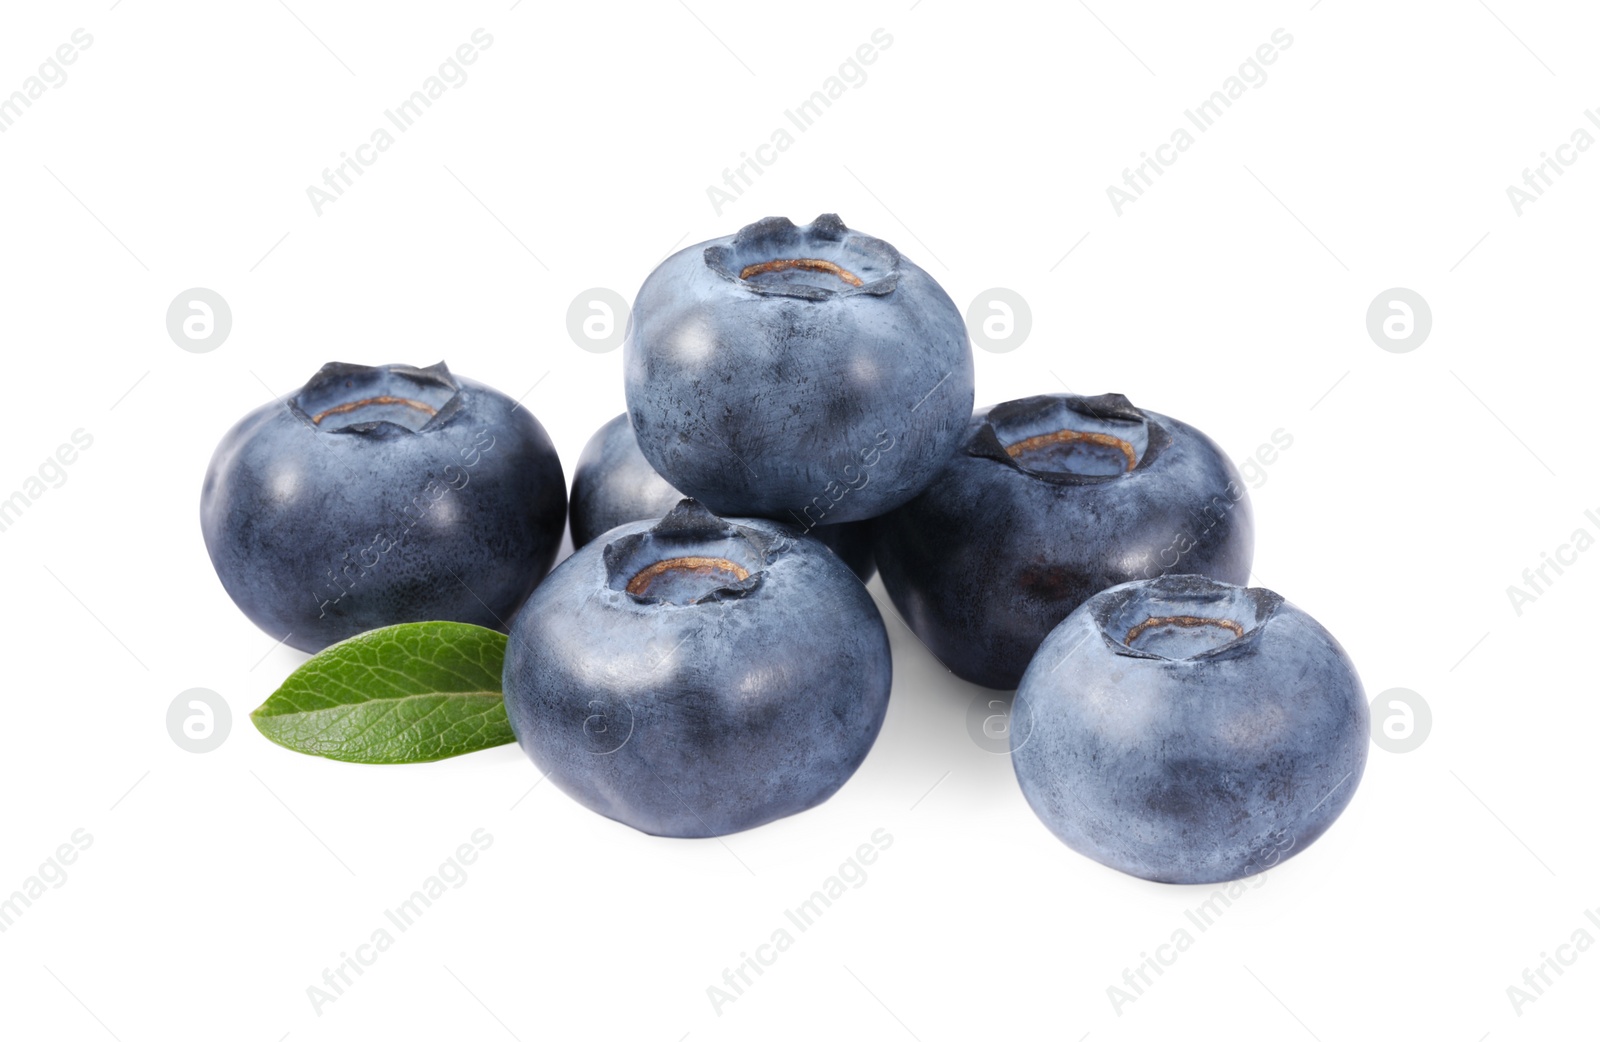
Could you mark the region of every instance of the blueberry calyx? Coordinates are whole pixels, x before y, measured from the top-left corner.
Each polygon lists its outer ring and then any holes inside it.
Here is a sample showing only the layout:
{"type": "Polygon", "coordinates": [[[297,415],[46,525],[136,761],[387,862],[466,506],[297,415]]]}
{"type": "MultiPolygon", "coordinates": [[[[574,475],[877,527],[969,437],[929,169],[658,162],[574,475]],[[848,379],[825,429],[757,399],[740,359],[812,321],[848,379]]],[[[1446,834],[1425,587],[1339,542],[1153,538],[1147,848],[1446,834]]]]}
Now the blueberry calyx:
{"type": "Polygon", "coordinates": [[[401,364],[372,366],[340,362],[327,363],[294,395],[285,401],[290,412],[318,433],[347,434],[388,437],[416,434],[443,426],[461,407],[461,386],[443,361],[424,367],[401,364]]]}
{"type": "Polygon", "coordinates": [[[684,606],[743,598],[761,586],[764,567],[790,546],[790,540],[720,519],[695,500],[685,498],[649,530],[617,538],[603,548],[608,587],[627,596],[633,603],[684,606]]]}
{"type": "Polygon", "coordinates": [[[888,242],[848,229],[836,214],[821,214],[809,225],[797,226],[786,217],[767,217],[744,227],[729,242],[705,248],[704,263],[718,274],[756,294],[818,300],[858,294],[887,295],[898,286],[900,253],[888,242]]]}
{"type": "Polygon", "coordinates": [[[1064,394],[1040,395],[1006,402],[991,408],[966,445],[967,455],[992,459],[1039,480],[1060,485],[1097,484],[1145,470],[1171,442],[1171,434],[1121,394],[1109,393],[1093,396],[1064,394]]]}
{"type": "Polygon", "coordinates": [[[1093,619],[1108,648],[1117,655],[1177,663],[1219,658],[1245,653],[1284,602],[1283,596],[1263,588],[1238,586],[1191,574],[1178,574],[1130,584],[1105,596],[1096,602],[1093,619]]]}

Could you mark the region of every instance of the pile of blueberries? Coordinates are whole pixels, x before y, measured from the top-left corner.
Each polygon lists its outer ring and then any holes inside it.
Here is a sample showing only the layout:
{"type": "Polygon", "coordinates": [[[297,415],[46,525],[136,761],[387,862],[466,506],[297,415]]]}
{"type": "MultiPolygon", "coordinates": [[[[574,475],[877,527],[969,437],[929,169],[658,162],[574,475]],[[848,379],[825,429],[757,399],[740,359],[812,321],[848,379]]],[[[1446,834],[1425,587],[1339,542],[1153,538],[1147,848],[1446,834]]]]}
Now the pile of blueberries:
{"type": "Polygon", "coordinates": [[[1201,430],[1113,395],[1042,394],[974,411],[974,363],[961,313],[934,279],[889,244],[824,215],[804,227],[773,217],[670,256],[645,279],[633,308],[624,351],[627,411],[596,431],[582,454],[571,489],[572,555],[551,571],[569,515],[566,481],[551,441],[535,418],[506,395],[445,368],[329,363],[291,397],[252,411],[222,439],[205,478],[201,514],[206,546],[227,593],[266,632],[306,652],[396,622],[451,619],[509,632],[502,688],[511,725],[526,754],[567,793],[594,811],[656,836],[709,837],[749,828],[819,805],[863,762],[884,721],[891,683],[890,640],[866,583],[876,570],[903,621],[956,677],[1014,694],[1010,746],[1019,785],[1037,815],[1067,845],[1109,866],[1147,879],[1185,883],[1237,880],[1298,852],[1327,829],[1351,799],[1365,764],[1369,712],[1354,665],[1327,630],[1273,591],[1248,587],[1254,535],[1251,508],[1235,467],[1201,430]]]}

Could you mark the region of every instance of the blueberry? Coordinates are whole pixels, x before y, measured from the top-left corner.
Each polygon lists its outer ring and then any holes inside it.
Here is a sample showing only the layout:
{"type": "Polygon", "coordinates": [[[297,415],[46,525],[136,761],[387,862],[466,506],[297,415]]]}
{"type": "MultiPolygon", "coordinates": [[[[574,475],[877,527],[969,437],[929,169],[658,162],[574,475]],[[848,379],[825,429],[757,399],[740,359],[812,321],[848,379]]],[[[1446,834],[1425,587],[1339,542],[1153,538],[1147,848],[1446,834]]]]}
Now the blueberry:
{"type": "Polygon", "coordinates": [[[365,630],[406,621],[450,620],[501,629],[550,567],[560,543],[566,504],[564,477],[554,448],[537,420],[505,395],[485,385],[451,374],[442,362],[427,368],[330,363],[288,398],[251,411],[222,438],[208,467],[201,498],[201,528],[211,559],[224,588],[244,613],[271,636],[310,653],[365,630]]]}
{"type": "Polygon", "coordinates": [[[569,518],[574,548],[580,548],[610,529],[629,522],[661,518],[683,499],[684,495],[653,469],[638,447],[628,416],[624,413],[607,422],[589,439],[580,456],[573,477],[569,518]]]}
{"type": "Polygon", "coordinates": [[[812,536],[837,555],[863,583],[869,582],[876,571],[871,545],[872,534],[869,522],[848,522],[840,524],[820,525],[806,530],[806,534],[812,536]]]}
{"type": "Polygon", "coordinates": [[[1303,850],[1329,827],[1350,801],[1362,776],[1369,738],[1369,710],[1356,670],[1337,640],[1312,618],[1272,591],[1223,584],[1200,576],[1177,575],[1123,584],[1093,596],[1050,634],[1023,678],[1012,710],[1012,757],[1019,783],[1034,811],[1066,845],[1104,864],[1142,878],[1171,883],[1214,883],[1254,875],[1303,850]]]}
{"type": "MultiPolygon", "coordinates": [[[[574,473],[570,509],[570,522],[574,547],[582,546],[612,528],[628,522],[661,518],[685,496],[655,471],[640,451],[627,414],[621,414],[601,427],[585,446],[574,473]]],[[[871,555],[870,532],[865,522],[811,527],[808,532],[838,554],[863,582],[869,581],[875,571],[871,555]]]]}
{"type": "Polygon", "coordinates": [[[792,527],[766,520],[720,520],[689,499],[660,520],[629,523],[578,549],[535,591],[513,621],[504,672],[505,701],[512,728],[534,764],[574,799],[601,814],[656,836],[706,837],[747,829],[813,807],[833,794],[862,763],[884,720],[892,675],[887,633],[870,595],[836,556],[792,527]]]}
{"type": "Polygon", "coordinates": [[[806,527],[872,518],[906,501],[924,488],[957,445],[973,404],[973,362],[961,313],[933,279],[888,243],[846,228],[836,215],[828,214],[801,228],[784,218],[765,218],[729,236],[688,248],[668,258],[647,277],[635,300],[625,347],[626,400],[641,449],[653,467],[675,486],[723,516],[767,516],[806,527]]]}
{"type": "Polygon", "coordinates": [[[1249,501],[1237,471],[1210,438],[1185,423],[1135,407],[1120,394],[1085,397],[1058,394],[1019,399],[975,414],[963,444],[925,493],[874,523],[874,555],[887,590],[910,627],[946,666],[963,679],[1000,690],[1015,687],[1042,639],[1090,595],[1116,584],[1171,573],[1196,573],[1239,584],[1249,578],[1254,529],[1249,501]]]}

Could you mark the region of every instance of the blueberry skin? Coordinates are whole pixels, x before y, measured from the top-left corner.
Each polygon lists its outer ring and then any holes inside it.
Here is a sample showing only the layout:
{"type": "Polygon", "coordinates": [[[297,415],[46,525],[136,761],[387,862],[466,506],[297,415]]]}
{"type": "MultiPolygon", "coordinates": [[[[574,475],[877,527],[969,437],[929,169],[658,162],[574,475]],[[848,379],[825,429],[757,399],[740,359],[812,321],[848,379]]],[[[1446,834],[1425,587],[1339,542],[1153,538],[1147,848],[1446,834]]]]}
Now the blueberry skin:
{"type": "MultiPolygon", "coordinates": [[[[628,415],[624,412],[601,427],[586,444],[574,472],[569,516],[574,547],[580,547],[612,528],[624,523],[661,518],[685,497],[654,470],[639,449],[628,415]]],[[[807,531],[839,555],[863,583],[869,581],[876,572],[871,553],[871,534],[865,522],[817,526],[807,531]]]]}
{"type": "Polygon", "coordinates": [[[1328,828],[1352,799],[1365,767],[1370,726],[1368,705],[1355,667],[1334,637],[1311,617],[1273,592],[1219,584],[1199,576],[1172,576],[1116,586],[1089,599],[1050,634],[1021,682],[1012,712],[1012,756],[1019,784],[1036,814],[1068,846],[1106,865],[1141,878],[1170,883],[1213,883],[1253,876],[1300,852],[1328,828]],[[1232,612],[1245,634],[1219,647],[1169,657],[1127,646],[1125,628],[1152,611],[1172,615],[1232,612]]]}
{"type": "Polygon", "coordinates": [[[962,314],[935,280],[887,243],[846,228],[836,215],[826,214],[799,228],[785,218],[765,218],[729,236],[692,246],[668,258],[647,277],[635,299],[624,349],[627,404],[640,447],[652,466],[672,484],[724,516],[763,516],[806,526],[864,520],[898,506],[924,488],[959,441],[973,403],[973,362],[962,314]]]}
{"type": "Polygon", "coordinates": [[[222,585],[241,610],[266,633],[310,653],[368,629],[408,621],[451,620],[500,629],[548,570],[560,545],[566,504],[564,476],[554,448],[538,421],[503,393],[449,372],[442,362],[426,368],[329,363],[292,396],[249,412],[218,444],[205,476],[199,514],[205,543],[222,585]],[[399,398],[427,408],[396,404],[399,398]]]}
{"type": "Polygon", "coordinates": [[[1176,572],[1197,573],[1237,584],[1249,579],[1255,528],[1248,495],[1237,471],[1217,446],[1198,429],[1157,413],[1137,409],[1120,394],[1085,397],[1061,394],[1019,399],[974,414],[964,443],[925,492],[901,508],[874,521],[874,556],[885,586],[903,618],[944,665],[962,679],[995,689],[1014,689],[1041,642],[1062,619],[1094,593],[1120,583],[1176,572]],[[1076,427],[1112,431],[1143,444],[1136,467],[1119,475],[1071,475],[1022,466],[1005,448],[1016,439],[1076,427]]]}
{"type": "Polygon", "coordinates": [[[569,518],[574,548],[580,548],[610,529],[631,522],[663,517],[685,497],[654,470],[639,449],[628,416],[624,413],[607,422],[587,441],[573,475],[569,518]]]}
{"type": "Polygon", "coordinates": [[[505,702],[512,727],[531,761],[571,797],[598,813],[655,836],[714,837],[746,829],[817,806],[842,786],[868,754],[886,713],[891,680],[890,650],[883,622],[864,587],[834,554],[789,526],[763,520],[723,521],[687,499],[662,520],[630,523],[577,550],[535,591],[514,619],[504,669],[505,702]],[[728,557],[747,567],[749,578],[697,589],[670,590],[680,601],[695,592],[698,603],[672,603],[627,591],[628,578],[653,561],[685,555],[728,557]]]}

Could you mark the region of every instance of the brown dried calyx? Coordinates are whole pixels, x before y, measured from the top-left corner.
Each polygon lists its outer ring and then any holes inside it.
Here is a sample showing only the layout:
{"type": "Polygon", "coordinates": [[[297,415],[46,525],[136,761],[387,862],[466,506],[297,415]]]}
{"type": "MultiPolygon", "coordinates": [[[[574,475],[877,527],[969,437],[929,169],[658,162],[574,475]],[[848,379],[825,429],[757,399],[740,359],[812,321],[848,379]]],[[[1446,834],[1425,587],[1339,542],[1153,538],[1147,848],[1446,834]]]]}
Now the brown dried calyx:
{"type": "Polygon", "coordinates": [[[1244,628],[1234,620],[1190,615],[1172,615],[1147,618],[1129,630],[1123,642],[1131,646],[1138,637],[1148,630],[1164,626],[1194,627],[1213,626],[1228,630],[1236,637],[1243,637],[1244,628]]]}
{"type": "Polygon", "coordinates": [[[681,556],[658,561],[641,570],[630,579],[625,588],[627,593],[641,596],[647,594],[653,581],[668,573],[690,574],[709,577],[730,577],[734,580],[741,581],[749,577],[749,570],[726,558],[699,556],[681,556]]]}
{"type": "Polygon", "coordinates": [[[415,399],[386,395],[380,395],[329,407],[311,417],[313,423],[319,425],[327,416],[346,413],[365,407],[375,405],[396,405],[409,407],[425,414],[431,418],[437,414],[437,410],[426,403],[415,399]]]}
{"type": "Polygon", "coordinates": [[[800,270],[821,272],[834,275],[852,287],[861,287],[863,283],[862,279],[852,272],[830,261],[816,258],[782,258],[744,266],[741,270],[739,277],[745,281],[756,275],[788,270],[800,270]]]}

